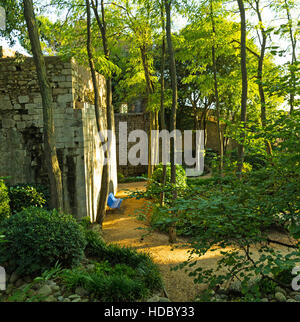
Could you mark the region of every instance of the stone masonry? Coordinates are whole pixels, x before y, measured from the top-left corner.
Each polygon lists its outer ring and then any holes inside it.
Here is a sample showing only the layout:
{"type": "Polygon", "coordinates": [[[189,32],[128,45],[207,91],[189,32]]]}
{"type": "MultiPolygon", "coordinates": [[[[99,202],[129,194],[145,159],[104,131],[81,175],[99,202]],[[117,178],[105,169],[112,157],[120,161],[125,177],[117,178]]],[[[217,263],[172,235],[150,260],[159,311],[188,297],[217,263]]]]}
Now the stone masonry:
{"type": "MultiPolygon", "coordinates": [[[[89,216],[94,222],[101,183],[103,156],[100,152],[100,143],[97,131],[96,125],[92,91],[92,82],[88,70],[80,66],[72,59],[64,61],[57,57],[45,57],[48,77],[51,84],[54,102],[54,119],[56,135],[56,145],[59,162],[62,172],[64,208],[78,218],[89,216]]],[[[8,177],[9,184],[26,183],[41,183],[47,185],[48,181],[43,158],[43,125],[42,102],[38,84],[35,66],[32,58],[17,56],[9,58],[0,58],[0,177],[8,177]]],[[[117,184],[116,162],[111,162],[110,172],[111,176],[111,190],[116,192],[117,184]]],[[[98,75],[98,80],[101,99],[100,106],[105,107],[105,89],[103,76],[98,75]]],[[[117,153],[113,145],[113,157],[117,153]]]]}
{"type": "MultiPolygon", "coordinates": [[[[118,172],[122,173],[125,176],[138,176],[147,173],[147,166],[143,165],[139,165],[135,166],[130,164],[126,165],[119,165],[119,139],[118,141],[119,135],[119,122],[127,122],[127,129],[128,135],[132,131],[140,129],[146,131],[148,134],[149,125],[147,113],[116,113],[115,115],[116,137],[117,138],[116,142],[117,160],[118,168],[118,172]]],[[[127,153],[136,143],[127,142],[127,153]]]]}

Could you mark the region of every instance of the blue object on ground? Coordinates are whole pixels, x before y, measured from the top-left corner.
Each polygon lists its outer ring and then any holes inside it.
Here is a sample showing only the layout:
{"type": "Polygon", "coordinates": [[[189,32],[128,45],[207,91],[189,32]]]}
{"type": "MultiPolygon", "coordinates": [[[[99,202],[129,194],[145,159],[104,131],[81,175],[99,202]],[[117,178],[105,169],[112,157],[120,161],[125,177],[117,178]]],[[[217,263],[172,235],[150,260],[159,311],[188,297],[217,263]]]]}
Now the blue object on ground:
{"type": "Polygon", "coordinates": [[[122,199],[118,199],[114,197],[113,193],[110,193],[108,197],[107,204],[110,208],[120,208],[121,202],[122,204],[122,199]]]}

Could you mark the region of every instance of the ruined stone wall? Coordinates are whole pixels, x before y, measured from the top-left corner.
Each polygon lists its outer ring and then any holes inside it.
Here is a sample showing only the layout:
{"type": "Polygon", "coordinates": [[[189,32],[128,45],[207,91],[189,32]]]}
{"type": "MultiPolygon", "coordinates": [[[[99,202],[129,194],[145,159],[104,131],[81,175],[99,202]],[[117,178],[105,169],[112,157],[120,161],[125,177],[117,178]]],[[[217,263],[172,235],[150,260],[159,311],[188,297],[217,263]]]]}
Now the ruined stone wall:
{"type": "MultiPolygon", "coordinates": [[[[129,135],[130,131],[141,129],[148,133],[149,127],[149,122],[146,114],[142,113],[115,113],[116,137],[116,141],[118,172],[126,176],[137,176],[142,174],[147,173],[147,166],[143,165],[133,166],[129,164],[125,166],[126,165],[119,165],[119,151],[120,147],[119,138],[119,122],[127,122],[127,135],[129,135]]],[[[207,133],[207,137],[206,148],[219,152],[219,145],[217,128],[217,124],[213,119],[207,120],[206,127],[207,133]]],[[[236,148],[236,143],[229,139],[229,143],[227,149],[230,150],[236,148]]],[[[137,143],[131,143],[127,142],[127,156],[129,149],[137,143]]],[[[160,139],[159,145],[160,143],[160,161],[161,159],[162,143],[160,139]]],[[[184,162],[184,158],[182,155],[182,159],[184,162]]]]}
{"type": "MultiPolygon", "coordinates": [[[[76,64],[73,60],[63,61],[57,57],[46,57],[47,74],[52,87],[52,91],[54,102],[54,119],[56,135],[56,144],[59,163],[62,171],[64,206],[66,210],[78,217],[90,216],[93,220],[100,188],[103,161],[96,126],[94,107],[92,103],[92,84],[88,71],[76,64]]],[[[9,177],[10,184],[23,183],[36,183],[49,184],[43,158],[43,123],[42,102],[33,59],[28,57],[18,58],[12,58],[0,59],[0,176],[9,177]]],[[[104,78],[98,74],[98,80],[101,97],[101,106],[105,108],[105,101],[104,78]]],[[[115,164],[112,168],[112,180],[117,188],[115,164]]]]}
{"type": "MultiPolygon", "coordinates": [[[[115,113],[116,138],[116,142],[117,160],[118,168],[117,170],[125,176],[136,176],[141,175],[147,172],[147,166],[141,165],[134,166],[130,164],[126,165],[119,165],[119,151],[120,147],[119,142],[119,122],[127,122],[127,128],[128,136],[131,131],[142,129],[148,133],[149,128],[149,124],[147,114],[141,113],[115,113]]],[[[127,142],[127,153],[131,147],[137,143],[133,143],[127,142]]]]}

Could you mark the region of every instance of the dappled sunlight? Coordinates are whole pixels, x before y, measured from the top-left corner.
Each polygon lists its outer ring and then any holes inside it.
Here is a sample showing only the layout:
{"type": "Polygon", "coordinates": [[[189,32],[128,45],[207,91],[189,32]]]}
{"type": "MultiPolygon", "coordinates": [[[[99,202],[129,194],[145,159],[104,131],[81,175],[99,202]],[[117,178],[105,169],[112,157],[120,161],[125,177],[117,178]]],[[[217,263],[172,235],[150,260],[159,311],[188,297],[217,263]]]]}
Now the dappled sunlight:
{"type": "Polygon", "coordinates": [[[122,218],[112,219],[104,222],[103,226],[105,230],[105,227],[116,224],[117,223],[123,222],[123,223],[127,221],[127,222],[133,219],[129,217],[127,218],[122,218]]]}
{"type": "MultiPolygon", "coordinates": [[[[198,293],[206,287],[206,285],[193,283],[194,277],[187,275],[197,267],[208,269],[216,268],[217,261],[222,257],[221,252],[228,252],[238,250],[233,246],[224,248],[214,247],[201,256],[194,254],[191,256],[190,251],[192,250],[184,238],[178,238],[178,242],[174,244],[170,244],[168,238],[168,234],[156,231],[150,233],[149,235],[146,230],[140,228],[147,228],[145,223],[137,220],[134,215],[136,210],[141,209],[145,204],[145,200],[137,200],[133,198],[125,200],[120,209],[116,209],[107,215],[103,225],[103,236],[106,242],[133,248],[140,252],[148,253],[159,267],[169,296],[172,301],[192,301],[198,293]],[[191,268],[187,266],[183,269],[180,269],[175,271],[171,269],[187,261],[189,258],[191,262],[198,262],[191,268]]],[[[252,258],[259,258],[258,245],[251,246],[252,258]]],[[[126,184],[127,189],[136,189],[136,183],[126,184]]],[[[271,236],[274,239],[280,239],[280,235],[271,236]]],[[[119,197],[123,195],[124,191],[120,191],[117,195],[119,197]]],[[[280,250],[283,248],[277,245],[276,249],[280,250]]],[[[122,185],[123,189],[126,186],[122,185]]]]}
{"type": "MultiPolygon", "coordinates": [[[[117,209],[107,215],[103,225],[103,236],[106,242],[117,244],[121,246],[132,247],[140,252],[148,253],[152,258],[159,268],[163,277],[165,286],[170,297],[174,301],[191,301],[202,288],[203,290],[203,285],[195,285],[192,278],[187,274],[192,269],[188,267],[181,270],[171,271],[172,268],[186,261],[190,258],[191,261],[197,261],[196,267],[210,268],[214,266],[219,258],[222,256],[219,249],[213,251],[209,251],[204,255],[200,257],[194,253],[191,258],[189,252],[191,249],[186,245],[186,241],[182,238],[178,238],[178,242],[174,244],[169,243],[167,234],[155,231],[147,235],[145,230],[137,229],[147,227],[144,223],[137,220],[134,215],[135,211],[142,208],[146,200],[126,199],[121,206],[121,209],[117,209]]],[[[132,184],[122,185],[123,189],[127,188],[133,190],[146,184],[144,183],[130,183],[132,184]]],[[[124,190],[120,190],[116,196],[119,198],[125,194],[124,190]]],[[[232,250],[229,246],[226,250],[232,250]]]]}

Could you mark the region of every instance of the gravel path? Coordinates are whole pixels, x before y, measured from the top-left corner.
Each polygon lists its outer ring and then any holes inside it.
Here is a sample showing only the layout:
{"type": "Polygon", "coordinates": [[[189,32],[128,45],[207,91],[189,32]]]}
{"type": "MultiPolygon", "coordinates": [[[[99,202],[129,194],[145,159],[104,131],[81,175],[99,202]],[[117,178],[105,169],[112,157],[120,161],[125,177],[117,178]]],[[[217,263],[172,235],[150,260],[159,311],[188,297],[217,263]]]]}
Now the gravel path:
{"type": "MultiPolygon", "coordinates": [[[[160,270],[169,299],[173,302],[182,302],[193,301],[200,291],[204,289],[206,285],[200,285],[194,284],[193,279],[184,270],[170,271],[171,268],[185,261],[188,257],[188,248],[183,246],[184,240],[179,238],[175,248],[169,244],[167,234],[156,232],[142,238],[145,232],[137,228],[141,227],[145,228],[146,226],[143,222],[139,221],[135,218],[136,211],[145,205],[145,200],[128,199],[123,201],[120,210],[108,210],[106,218],[103,225],[103,236],[106,242],[111,243],[116,243],[120,245],[133,247],[138,251],[146,252],[150,254],[160,270]]],[[[217,261],[221,255],[216,251],[209,252],[200,258],[198,263],[201,267],[210,268],[215,267],[217,261]]],[[[117,197],[121,198],[126,196],[129,190],[131,191],[144,189],[146,183],[142,182],[134,183],[120,184],[117,197]]],[[[280,247],[276,247],[278,250],[280,247]]]]}
{"type": "MultiPolygon", "coordinates": [[[[172,302],[180,302],[193,301],[201,289],[201,287],[194,284],[193,280],[184,270],[172,271],[170,269],[188,258],[188,248],[184,247],[177,248],[182,245],[184,240],[179,240],[174,250],[169,242],[167,234],[156,232],[141,239],[145,231],[136,229],[140,227],[146,227],[145,224],[135,219],[134,215],[136,210],[144,206],[145,200],[128,199],[123,201],[120,210],[109,210],[103,225],[103,236],[106,242],[111,243],[116,243],[125,246],[130,246],[140,251],[150,253],[155,263],[159,266],[167,293],[172,302]]],[[[143,189],[145,185],[142,181],[138,183],[122,184],[119,185],[119,190],[117,197],[121,198],[126,196],[126,189],[132,190],[139,189],[143,189]]],[[[217,253],[205,256],[201,259],[201,263],[206,266],[213,266],[216,261],[217,253]]]]}

